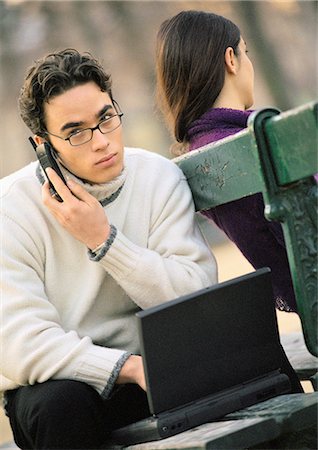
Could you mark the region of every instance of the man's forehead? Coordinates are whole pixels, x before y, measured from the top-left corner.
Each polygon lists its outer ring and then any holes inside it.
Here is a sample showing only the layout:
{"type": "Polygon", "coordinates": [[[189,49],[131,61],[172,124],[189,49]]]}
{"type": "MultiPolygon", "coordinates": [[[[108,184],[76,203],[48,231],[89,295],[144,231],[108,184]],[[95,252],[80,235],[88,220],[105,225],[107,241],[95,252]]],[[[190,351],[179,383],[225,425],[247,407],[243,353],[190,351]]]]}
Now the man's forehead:
{"type": "Polygon", "coordinates": [[[55,129],[55,131],[69,128],[68,123],[80,124],[92,121],[99,117],[113,107],[112,101],[108,93],[103,91],[94,83],[85,83],[87,84],[78,85],[67,90],[60,94],[49,99],[44,105],[44,113],[46,121],[49,121],[48,126],[52,125],[55,129]]]}
{"type": "MultiPolygon", "coordinates": [[[[75,127],[83,125],[86,122],[82,120],[81,121],[75,122],[69,122],[62,124],[60,128],[62,132],[75,127]]],[[[107,113],[107,111],[112,109],[112,105],[110,104],[106,104],[95,114],[95,118],[98,119],[106,113],[107,113]]]]}

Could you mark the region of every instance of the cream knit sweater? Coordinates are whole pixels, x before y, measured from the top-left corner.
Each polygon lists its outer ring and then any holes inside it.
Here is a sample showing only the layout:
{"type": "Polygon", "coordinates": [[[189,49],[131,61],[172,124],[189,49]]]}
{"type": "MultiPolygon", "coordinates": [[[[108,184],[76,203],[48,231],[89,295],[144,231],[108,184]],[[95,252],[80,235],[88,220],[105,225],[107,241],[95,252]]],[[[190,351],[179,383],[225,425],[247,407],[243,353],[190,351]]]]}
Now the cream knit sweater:
{"type": "Polygon", "coordinates": [[[43,205],[41,199],[41,185],[36,174],[36,162],[1,180],[1,241],[0,354],[0,392],[19,386],[43,382],[49,379],[72,379],[88,383],[106,398],[127,355],[140,352],[134,312],[214,284],[217,280],[215,261],[196,225],[191,194],[183,174],[174,163],[160,156],[143,150],[125,148],[125,169],[121,176],[109,183],[91,186],[83,183],[86,189],[102,202],[110,223],[117,228],[117,236],[105,256],[98,262],[90,260],[87,248],[64,230],[43,205]]]}

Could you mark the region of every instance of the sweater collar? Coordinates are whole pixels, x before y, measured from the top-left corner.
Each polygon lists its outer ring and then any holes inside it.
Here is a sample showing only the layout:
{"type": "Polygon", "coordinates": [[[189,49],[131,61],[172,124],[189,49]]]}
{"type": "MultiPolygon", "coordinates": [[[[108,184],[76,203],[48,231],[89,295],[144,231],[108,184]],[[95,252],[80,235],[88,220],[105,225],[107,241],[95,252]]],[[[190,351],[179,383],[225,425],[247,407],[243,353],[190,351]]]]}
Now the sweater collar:
{"type": "Polygon", "coordinates": [[[207,111],[198,119],[193,122],[188,131],[188,135],[190,144],[190,150],[192,150],[208,143],[216,141],[240,131],[247,126],[247,121],[249,116],[252,112],[252,110],[243,111],[241,110],[236,110],[228,108],[212,108],[207,111]]]}
{"type": "MultiPolygon", "coordinates": [[[[64,167],[60,165],[62,172],[66,179],[69,178],[74,180],[80,185],[89,193],[93,196],[104,206],[105,206],[115,200],[121,191],[127,177],[127,169],[125,166],[119,176],[112,180],[108,182],[99,184],[91,184],[80,179],[70,172],[64,167]]],[[[39,181],[43,184],[45,180],[44,173],[39,163],[37,164],[36,170],[36,174],[39,181]]]]}

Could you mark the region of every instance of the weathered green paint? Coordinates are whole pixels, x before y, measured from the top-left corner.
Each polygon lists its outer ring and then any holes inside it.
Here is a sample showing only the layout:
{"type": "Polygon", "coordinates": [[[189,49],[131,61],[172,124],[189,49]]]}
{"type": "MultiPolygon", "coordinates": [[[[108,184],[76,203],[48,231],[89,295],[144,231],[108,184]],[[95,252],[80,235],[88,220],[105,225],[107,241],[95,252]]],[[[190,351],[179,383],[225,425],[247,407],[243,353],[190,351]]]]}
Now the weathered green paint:
{"type": "MultiPolygon", "coordinates": [[[[317,280],[317,213],[318,187],[312,176],[316,170],[315,166],[311,167],[310,173],[304,178],[304,165],[299,165],[299,172],[298,179],[291,184],[283,186],[278,184],[277,177],[278,166],[281,161],[273,158],[274,152],[270,144],[269,129],[273,141],[278,142],[275,133],[275,128],[268,125],[276,120],[277,125],[278,110],[264,109],[252,115],[249,125],[250,129],[254,134],[257,146],[266,188],[263,192],[265,203],[265,215],[270,220],[276,220],[282,223],[291,273],[295,292],[298,310],[301,320],[305,340],[307,347],[312,354],[318,356],[318,314],[317,307],[318,303],[317,280]]],[[[317,124],[311,128],[311,133],[307,130],[303,140],[308,143],[307,152],[312,160],[316,152],[316,148],[313,137],[316,133],[317,124]]],[[[294,172],[295,162],[294,158],[286,158],[284,162],[285,168],[292,167],[294,172]]],[[[289,112],[286,119],[295,117],[296,113],[289,112]]],[[[294,119],[291,123],[291,134],[293,134],[294,119]]],[[[314,107],[310,105],[307,110],[312,111],[314,107]]],[[[289,155],[293,153],[290,143],[289,155]]],[[[303,110],[298,113],[303,117],[303,110]]],[[[296,143],[301,139],[297,137],[296,143]]],[[[286,121],[284,127],[286,133],[286,121]]],[[[304,134],[303,130],[298,132],[304,134]]]]}
{"type": "Polygon", "coordinates": [[[317,110],[313,102],[311,104],[300,107],[274,117],[265,124],[265,128],[276,177],[278,185],[285,185],[309,176],[313,173],[318,172],[318,157],[317,153],[318,147],[317,122],[317,110]]]}
{"type": "MultiPolygon", "coordinates": [[[[280,209],[283,210],[282,215],[282,223],[292,277],[296,296],[297,304],[301,320],[305,341],[308,348],[313,354],[317,356],[317,332],[318,326],[317,321],[318,315],[317,304],[317,217],[314,212],[317,211],[317,185],[314,185],[311,181],[307,180],[298,184],[280,195],[280,209]]],[[[268,217],[272,217],[269,212],[268,217]]]]}
{"type": "MultiPolygon", "coordinates": [[[[194,197],[196,209],[200,211],[259,192],[264,192],[264,185],[257,148],[252,130],[242,132],[182,156],[174,160],[184,172],[186,176],[194,197]],[[214,189],[210,189],[212,182],[214,189]]],[[[277,115],[265,123],[266,134],[273,162],[277,184],[284,185],[309,176],[318,171],[317,142],[317,119],[314,102],[277,115]]]]}
{"type": "Polygon", "coordinates": [[[264,186],[256,144],[247,130],[239,133],[234,137],[226,138],[212,145],[207,146],[175,159],[175,161],[183,171],[186,176],[192,192],[195,204],[196,210],[200,211],[244,197],[264,190],[264,186]]]}
{"type": "Polygon", "coordinates": [[[274,109],[266,109],[256,112],[250,117],[248,129],[235,135],[175,159],[186,176],[193,194],[196,210],[201,211],[259,192],[263,193],[265,204],[265,215],[270,220],[277,220],[282,222],[294,287],[305,340],[308,349],[313,355],[318,355],[317,266],[317,185],[311,176],[317,172],[317,104],[310,104],[282,113],[274,109]]]}

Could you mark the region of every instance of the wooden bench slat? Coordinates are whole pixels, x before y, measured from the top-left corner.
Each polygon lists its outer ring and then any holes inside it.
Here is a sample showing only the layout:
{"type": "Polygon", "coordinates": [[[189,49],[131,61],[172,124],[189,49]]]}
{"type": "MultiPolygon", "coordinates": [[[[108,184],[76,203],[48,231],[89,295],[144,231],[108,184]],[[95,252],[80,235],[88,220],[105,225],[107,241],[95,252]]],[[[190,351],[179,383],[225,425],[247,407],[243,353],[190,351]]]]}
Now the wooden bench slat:
{"type": "MultiPolygon", "coordinates": [[[[252,130],[248,129],[229,137],[203,147],[174,159],[186,176],[193,195],[197,211],[208,209],[215,206],[239,199],[258,192],[264,192],[265,188],[261,172],[258,153],[254,136],[252,130]]],[[[315,115],[315,102],[300,107],[280,114],[267,121],[265,127],[271,150],[276,175],[280,185],[284,185],[307,177],[318,172],[318,160],[313,148],[317,148],[317,125],[315,115]]]]}
{"type": "Polygon", "coordinates": [[[235,135],[221,140],[211,145],[208,145],[178,158],[174,159],[186,176],[189,185],[193,195],[196,211],[203,210],[241,198],[265,190],[264,183],[261,173],[257,149],[254,139],[249,132],[246,130],[235,135]],[[255,148],[255,151],[251,151],[251,147],[255,148]]]}
{"type": "Polygon", "coordinates": [[[312,393],[300,394],[284,394],[235,412],[226,416],[229,420],[251,418],[274,418],[277,423],[285,433],[291,431],[297,431],[316,424],[318,403],[318,395],[317,391],[312,393]]]}

